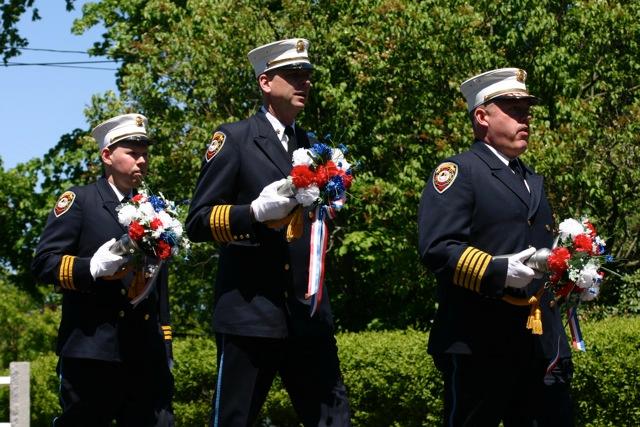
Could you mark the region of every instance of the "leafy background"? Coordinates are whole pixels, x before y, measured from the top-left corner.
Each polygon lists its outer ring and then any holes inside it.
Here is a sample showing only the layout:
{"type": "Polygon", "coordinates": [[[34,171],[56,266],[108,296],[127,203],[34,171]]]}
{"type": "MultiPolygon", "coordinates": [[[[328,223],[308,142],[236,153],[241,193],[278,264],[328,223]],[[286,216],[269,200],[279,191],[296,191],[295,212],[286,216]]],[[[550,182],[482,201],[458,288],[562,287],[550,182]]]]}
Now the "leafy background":
{"type": "MultiPolygon", "coordinates": [[[[525,161],[546,177],[545,186],[558,220],[588,214],[608,243],[622,278],[610,276],[604,294],[590,316],[638,312],[638,238],[640,227],[640,202],[636,194],[640,181],[640,118],[639,73],[640,3],[633,1],[495,1],[319,0],[181,0],[103,0],[83,5],[83,17],[75,22],[73,30],[78,34],[99,23],[107,30],[91,51],[122,61],[117,76],[120,95],[97,93],[84,113],[92,126],[113,115],[136,110],[148,116],[156,143],[153,147],[150,186],[173,199],[189,201],[209,137],[218,124],[247,117],[260,106],[260,97],[246,53],[256,45],[287,37],[305,37],[311,41],[311,57],[316,66],[310,103],[298,120],[303,126],[321,136],[331,134],[334,142],[346,144],[359,167],[351,198],[332,230],[326,281],[340,331],[407,328],[428,329],[435,309],[433,278],[421,267],[416,248],[416,212],[420,194],[436,162],[470,147],[472,136],[459,84],[469,76],[492,68],[514,66],[528,70],[528,89],[541,98],[532,123],[533,133],[525,161]]],[[[50,287],[36,284],[29,272],[29,263],[47,214],[59,194],[71,185],[94,181],[101,168],[89,129],[66,133],[46,155],[0,172],[0,264],[2,280],[27,293],[34,308],[55,307],[59,298],[50,287]]],[[[216,252],[211,244],[197,244],[189,257],[172,263],[172,308],[176,335],[209,335],[213,281],[216,271],[216,252]]],[[[4,12],[26,13],[34,1],[18,0],[2,6],[4,12]]],[[[7,39],[2,39],[5,56],[11,53],[7,39]]],[[[12,20],[5,19],[4,34],[12,20]]]]}

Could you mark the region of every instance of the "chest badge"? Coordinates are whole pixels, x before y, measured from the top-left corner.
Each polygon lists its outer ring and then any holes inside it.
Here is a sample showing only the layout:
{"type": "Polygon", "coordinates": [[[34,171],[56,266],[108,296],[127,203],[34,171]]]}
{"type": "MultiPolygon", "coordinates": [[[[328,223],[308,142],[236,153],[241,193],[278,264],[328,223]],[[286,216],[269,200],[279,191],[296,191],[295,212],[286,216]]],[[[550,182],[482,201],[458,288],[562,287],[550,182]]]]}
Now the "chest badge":
{"type": "Polygon", "coordinates": [[[74,192],[70,191],[65,191],[60,197],[56,203],[54,210],[54,216],[59,217],[68,211],[72,205],[74,201],[76,196],[74,192]]]}
{"type": "Polygon", "coordinates": [[[210,144],[205,154],[205,159],[208,163],[212,159],[219,153],[223,146],[226,138],[226,135],[222,132],[216,131],[212,137],[210,144]]]}
{"type": "Polygon", "coordinates": [[[445,191],[452,185],[455,180],[457,176],[458,170],[458,166],[454,163],[450,162],[446,162],[439,165],[434,172],[432,181],[434,187],[437,192],[441,194],[445,191]]]}

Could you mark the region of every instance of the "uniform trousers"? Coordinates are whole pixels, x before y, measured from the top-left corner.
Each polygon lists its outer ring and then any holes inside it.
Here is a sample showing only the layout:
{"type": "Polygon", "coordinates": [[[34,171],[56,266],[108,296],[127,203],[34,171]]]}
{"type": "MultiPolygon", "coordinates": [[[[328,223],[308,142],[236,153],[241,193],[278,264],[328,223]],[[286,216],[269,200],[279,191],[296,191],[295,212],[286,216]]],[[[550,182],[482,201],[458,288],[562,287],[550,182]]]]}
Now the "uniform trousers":
{"type": "Polygon", "coordinates": [[[549,360],[513,353],[504,355],[485,355],[441,354],[434,356],[435,365],[443,374],[445,391],[444,426],[473,426],[488,427],[500,425],[502,420],[504,427],[570,427],[574,426],[572,404],[569,392],[569,384],[572,374],[571,359],[563,359],[548,373],[549,360]]]}
{"type": "Polygon", "coordinates": [[[335,338],[331,336],[290,337],[282,339],[242,336],[226,334],[216,334],[218,353],[218,374],[210,426],[215,427],[244,427],[253,425],[266,398],[276,374],[280,375],[281,380],[288,393],[295,411],[305,427],[328,426],[339,427],[350,426],[350,412],[345,387],[341,376],[335,338]]]}
{"type": "Polygon", "coordinates": [[[54,427],[94,427],[111,426],[114,419],[118,427],[174,427],[173,415],[171,408],[171,398],[173,390],[173,380],[169,367],[149,360],[141,360],[127,363],[75,358],[60,358],[57,369],[60,380],[60,402],[63,413],[53,421],[54,427]]]}

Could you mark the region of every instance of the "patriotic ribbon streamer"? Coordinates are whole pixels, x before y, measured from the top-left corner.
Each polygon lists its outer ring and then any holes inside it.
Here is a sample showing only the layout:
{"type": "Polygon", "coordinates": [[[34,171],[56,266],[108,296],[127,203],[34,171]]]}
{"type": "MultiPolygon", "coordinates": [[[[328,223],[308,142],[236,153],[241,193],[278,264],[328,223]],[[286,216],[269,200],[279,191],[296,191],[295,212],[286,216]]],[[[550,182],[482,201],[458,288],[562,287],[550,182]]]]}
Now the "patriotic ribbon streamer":
{"type": "Polygon", "coordinates": [[[560,344],[561,336],[558,336],[558,340],[556,348],[557,348],[556,354],[554,357],[550,362],[546,370],[546,375],[550,374],[555,368],[560,358],[560,344]]]}
{"type": "Polygon", "coordinates": [[[571,333],[572,343],[572,347],[577,350],[582,351],[586,351],[586,347],[579,324],[577,313],[577,307],[571,307],[567,309],[567,315],[569,327],[571,333]]]}
{"type": "Polygon", "coordinates": [[[309,268],[308,287],[306,297],[311,302],[310,317],[316,313],[322,299],[323,289],[325,256],[328,239],[328,233],[326,221],[327,217],[331,218],[335,217],[335,210],[330,207],[319,205],[315,207],[315,218],[311,226],[310,251],[309,268]]]}

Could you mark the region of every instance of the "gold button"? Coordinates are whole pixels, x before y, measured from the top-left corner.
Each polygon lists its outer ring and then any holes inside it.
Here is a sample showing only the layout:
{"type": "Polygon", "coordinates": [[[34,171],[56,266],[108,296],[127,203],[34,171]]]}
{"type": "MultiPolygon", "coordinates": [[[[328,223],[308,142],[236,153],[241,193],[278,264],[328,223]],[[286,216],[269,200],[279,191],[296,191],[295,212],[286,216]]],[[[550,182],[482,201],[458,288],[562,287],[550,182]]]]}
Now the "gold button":
{"type": "Polygon", "coordinates": [[[308,214],[309,218],[313,220],[314,218],[314,213],[311,211],[309,211],[308,214]]]}
{"type": "Polygon", "coordinates": [[[144,320],[149,320],[150,316],[148,313],[144,315],[144,320]]]}
{"type": "Polygon", "coordinates": [[[125,312],[121,310],[118,314],[121,318],[125,316],[125,312]]]}
{"type": "Polygon", "coordinates": [[[286,270],[287,272],[290,268],[290,265],[288,263],[284,265],[285,272],[286,270]]]}
{"type": "Polygon", "coordinates": [[[120,290],[121,294],[122,295],[124,295],[122,296],[126,295],[127,292],[124,288],[120,290]]]}

